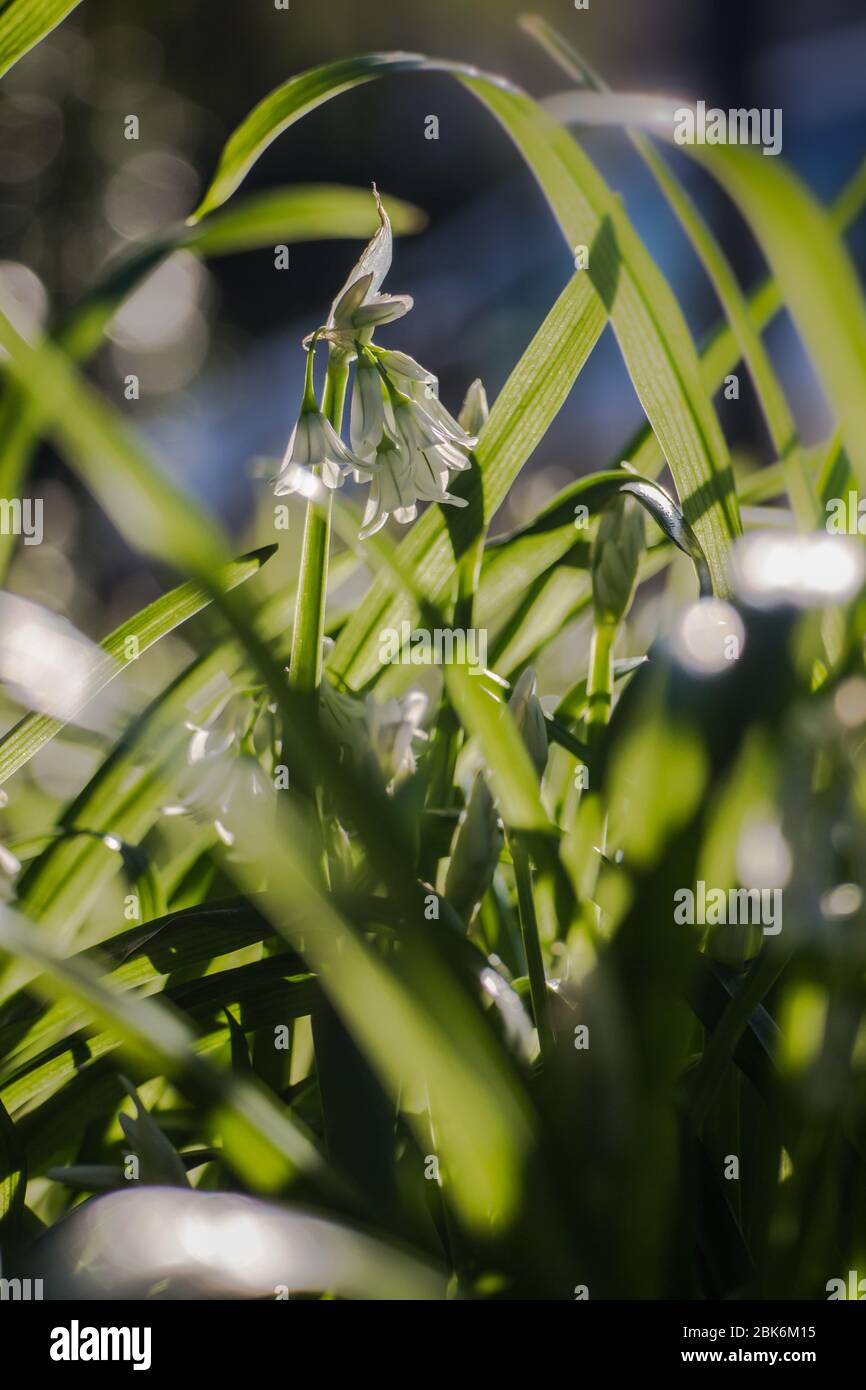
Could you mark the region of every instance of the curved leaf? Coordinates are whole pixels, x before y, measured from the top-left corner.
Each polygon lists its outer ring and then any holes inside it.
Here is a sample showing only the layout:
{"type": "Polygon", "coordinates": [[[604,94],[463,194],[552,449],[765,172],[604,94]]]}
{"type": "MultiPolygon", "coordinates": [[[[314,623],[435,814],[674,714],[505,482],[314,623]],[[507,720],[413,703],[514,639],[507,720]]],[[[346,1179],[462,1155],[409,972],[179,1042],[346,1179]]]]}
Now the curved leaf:
{"type": "Polygon", "coordinates": [[[9,0],[0,14],[0,77],[63,20],[82,0],[9,0]]]}

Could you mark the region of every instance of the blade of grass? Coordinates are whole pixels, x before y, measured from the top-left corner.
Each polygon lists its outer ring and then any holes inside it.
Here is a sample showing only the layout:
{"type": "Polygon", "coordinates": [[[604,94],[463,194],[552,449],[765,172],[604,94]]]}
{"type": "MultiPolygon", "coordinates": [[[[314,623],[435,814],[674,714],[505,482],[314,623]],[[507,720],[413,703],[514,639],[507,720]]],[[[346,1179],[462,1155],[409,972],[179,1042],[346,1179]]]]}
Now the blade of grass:
{"type": "Polygon", "coordinates": [[[193,1055],[194,1035],[178,1017],[155,1001],[112,992],[88,962],[57,957],[26,924],[26,920],[5,907],[0,912],[0,949],[39,968],[39,986],[54,995],[78,997],[97,1023],[101,1022],[133,1062],[151,1066],[214,1107],[219,1114],[227,1154],[250,1183],[261,1190],[273,1190],[283,1185],[296,1168],[328,1186],[328,1169],[316,1148],[289,1115],[249,1082],[243,1082],[202,1062],[193,1055]]]}
{"type": "Polygon", "coordinates": [[[79,4],[81,0],[9,0],[0,13],[0,77],[63,20],[79,4]]]}
{"type": "MultiPolygon", "coordinates": [[[[655,179],[709,276],[736,339],[740,354],[748,367],[776,456],[788,465],[790,490],[804,523],[810,525],[815,519],[814,501],[802,471],[803,460],[798,445],[796,425],[761,338],[751,319],[747,303],[723,250],[673,171],[642,132],[626,127],[628,136],[655,179]]],[[[556,63],[579,85],[597,91],[610,90],[579,53],[539,15],[520,17],[520,26],[545,48],[556,63]]]]}

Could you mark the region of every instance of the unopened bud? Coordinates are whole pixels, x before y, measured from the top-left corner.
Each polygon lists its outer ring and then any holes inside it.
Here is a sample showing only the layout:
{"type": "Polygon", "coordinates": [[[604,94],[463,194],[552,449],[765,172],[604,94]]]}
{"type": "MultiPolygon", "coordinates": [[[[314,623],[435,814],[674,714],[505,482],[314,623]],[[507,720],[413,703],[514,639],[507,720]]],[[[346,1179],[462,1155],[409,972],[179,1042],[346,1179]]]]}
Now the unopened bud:
{"type": "Polygon", "coordinates": [[[478,437],[489,415],[489,408],[486,392],[482,382],[479,377],[473,381],[468,389],[458,416],[458,422],[469,436],[478,437]]]}
{"type": "Polygon", "coordinates": [[[467,805],[461,814],[451,846],[451,857],[445,884],[445,898],[467,920],[491,884],[502,846],[503,834],[494,802],[483,775],[479,773],[475,778],[467,805]]]}
{"type": "Polygon", "coordinates": [[[548,753],[548,741],[545,716],[536,692],[537,678],[533,668],[528,667],[523,672],[515,685],[508,703],[508,707],[521,734],[539,778],[543,775],[546,766],[548,753]]]}
{"type": "Polygon", "coordinates": [[[634,499],[620,495],[601,517],[592,552],[591,566],[594,613],[597,622],[615,626],[619,624],[627,612],[633,596],[640,556],[644,543],[644,522],[642,508],[634,499]]]}

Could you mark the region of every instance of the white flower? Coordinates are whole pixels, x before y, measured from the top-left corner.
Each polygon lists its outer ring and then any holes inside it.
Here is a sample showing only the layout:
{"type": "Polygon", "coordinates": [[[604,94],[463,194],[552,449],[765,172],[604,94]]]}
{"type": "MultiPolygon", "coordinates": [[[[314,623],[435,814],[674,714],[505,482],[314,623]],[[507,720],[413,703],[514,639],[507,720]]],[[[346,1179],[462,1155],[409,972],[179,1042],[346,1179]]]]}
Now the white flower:
{"type": "Polygon", "coordinates": [[[383,527],[391,513],[401,524],[414,520],[417,514],[417,500],[432,501],[463,507],[468,505],[466,499],[454,496],[448,492],[449,467],[458,470],[470,467],[467,457],[442,434],[433,420],[417,403],[395,391],[389,408],[395,435],[384,433],[374,457],[367,461],[366,468],[371,480],[371,488],[360,534],[361,540],[371,536],[383,527]]]}
{"type": "Polygon", "coordinates": [[[274,491],[277,496],[308,490],[305,482],[312,476],[319,476],[324,484],[332,489],[342,486],[346,472],[361,465],[363,461],[351,452],[317,404],[313,384],[313,361],[316,347],[313,343],[309,349],[305,378],[304,394],[299,417],[288,443],[278,476],[274,482],[274,491]]]}
{"type": "Polygon", "coordinates": [[[374,454],[382,438],[385,427],[385,415],[382,380],[378,369],[374,362],[361,358],[356,366],[351,406],[350,435],[352,448],[359,457],[366,459],[374,454]]]}
{"type": "Polygon", "coordinates": [[[415,769],[414,741],[427,738],[420,726],[427,709],[428,698],[422,691],[412,690],[402,696],[379,703],[371,693],[365,700],[337,691],[328,680],[323,680],[320,692],[320,718],[325,729],[344,750],[358,769],[374,758],[388,785],[415,769]]]}
{"type": "Polygon", "coordinates": [[[315,467],[319,469],[322,482],[332,490],[342,486],[347,470],[361,466],[363,461],[349,450],[325,416],[317,409],[313,411],[302,410],[288,444],[278,477],[274,480],[274,491],[277,497],[304,490],[304,480],[315,467]]]}
{"type": "Polygon", "coordinates": [[[364,539],[374,534],[384,526],[391,513],[401,522],[410,522],[417,514],[416,500],[418,496],[414,481],[414,470],[411,455],[386,433],[381,440],[375,456],[367,465],[371,479],[370,492],[359,536],[364,539]]]}
{"type": "Polygon", "coordinates": [[[393,238],[390,220],[374,185],[373,189],[380,223],[379,230],[370,242],[335,299],[330,312],[323,336],[349,353],[354,352],[355,339],[368,340],[375,327],[403,316],[412,308],[412,297],[383,295],[379,292],[392,262],[393,238]]]}
{"type": "Polygon", "coordinates": [[[428,697],[423,691],[411,690],[398,698],[392,698],[383,703],[377,703],[372,695],[367,696],[367,725],[372,746],[384,775],[389,783],[415,770],[416,763],[413,746],[414,739],[427,739],[420,726],[427,709],[428,697]]]}
{"type": "Polygon", "coordinates": [[[186,724],[192,735],[187,752],[187,765],[180,779],[178,802],[162,808],[164,815],[188,814],[212,821],[217,834],[224,844],[231,847],[236,839],[233,827],[243,822],[249,801],[267,796],[273,789],[257,759],[253,754],[250,735],[251,705],[246,697],[230,695],[203,725],[186,724]]]}

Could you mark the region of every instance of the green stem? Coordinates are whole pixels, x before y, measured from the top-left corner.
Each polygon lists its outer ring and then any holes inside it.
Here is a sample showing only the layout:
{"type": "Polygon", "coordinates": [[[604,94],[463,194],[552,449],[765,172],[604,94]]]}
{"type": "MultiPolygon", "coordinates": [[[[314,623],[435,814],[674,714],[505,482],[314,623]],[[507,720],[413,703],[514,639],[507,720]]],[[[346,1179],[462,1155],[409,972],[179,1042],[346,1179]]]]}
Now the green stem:
{"type": "MultiPolygon", "coordinates": [[[[454,804],[453,785],[457,760],[463,740],[463,729],[448,698],[443,698],[430,750],[431,779],[428,803],[431,807],[446,808],[454,804]]],[[[467,632],[473,625],[474,600],[478,589],[484,544],[483,530],[460,558],[457,571],[457,594],[454,608],[453,625],[456,630],[467,632]]]]}
{"type": "MultiPolygon", "coordinates": [[[[593,626],[587,682],[586,741],[589,751],[595,751],[598,747],[602,734],[610,719],[614,681],[613,670],[613,653],[617,630],[616,624],[596,621],[593,626]]],[[[591,907],[587,924],[591,940],[597,948],[602,938],[602,910],[597,903],[591,907]]],[[[602,819],[599,846],[600,853],[605,854],[607,845],[607,816],[602,819]]],[[[590,791],[591,796],[598,797],[598,789],[590,791]]]]}
{"type": "Polygon", "coordinates": [[[613,651],[617,629],[613,624],[596,622],[592,635],[587,686],[587,710],[586,721],[588,746],[592,749],[596,747],[603,729],[610,720],[613,686],[613,651]]]}
{"type": "MultiPolygon", "coordinates": [[[[331,520],[331,494],[324,504],[311,498],[307,507],[292,639],[290,665],[290,680],[297,689],[313,693],[317,691],[322,678],[322,643],[324,634],[331,520]]],[[[344,354],[331,351],[322,402],[322,410],[337,431],[341,428],[350,365],[344,354]]],[[[308,383],[311,379],[312,362],[308,362],[308,383]]],[[[310,350],[311,359],[315,349],[313,345],[310,350]]]]}
{"type": "Polygon", "coordinates": [[[556,1039],[553,1025],[533,894],[530,859],[527,849],[518,836],[511,834],[509,840],[517,888],[519,917],[528,973],[531,999],[538,1035],[542,1063],[551,1058],[556,1039]]]}

